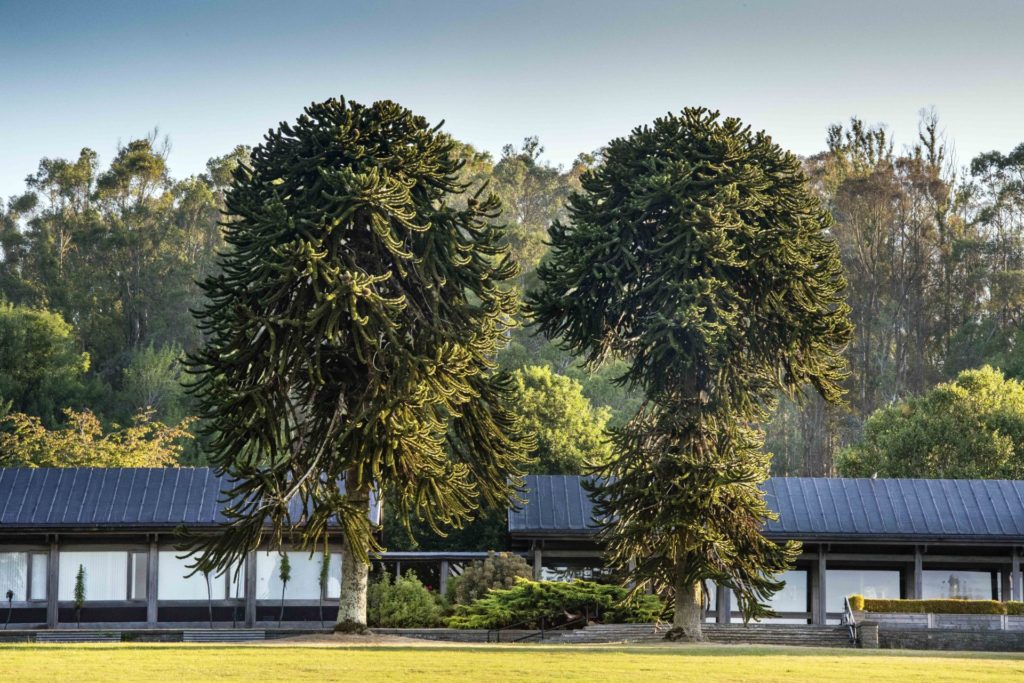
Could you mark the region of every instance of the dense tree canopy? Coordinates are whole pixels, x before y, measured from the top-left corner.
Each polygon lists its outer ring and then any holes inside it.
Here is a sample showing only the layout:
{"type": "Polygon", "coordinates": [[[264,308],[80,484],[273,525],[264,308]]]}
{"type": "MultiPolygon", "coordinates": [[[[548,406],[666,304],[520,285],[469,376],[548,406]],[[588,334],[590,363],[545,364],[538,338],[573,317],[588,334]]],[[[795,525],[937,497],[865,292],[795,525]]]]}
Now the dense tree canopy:
{"type": "Polygon", "coordinates": [[[66,426],[55,429],[47,429],[39,418],[21,413],[10,414],[0,422],[0,467],[160,467],[175,466],[180,458],[184,445],[191,437],[187,422],[177,426],[171,426],[152,420],[149,413],[139,414],[127,428],[114,425],[112,430],[105,433],[98,419],[89,411],[76,412],[70,409],[65,411],[66,426]]]}
{"type": "Polygon", "coordinates": [[[545,474],[580,474],[590,466],[606,463],[611,458],[611,449],[605,431],[610,412],[607,408],[594,409],[582,392],[581,385],[570,378],[556,374],[548,367],[529,366],[514,372],[517,394],[513,409],[521,417],[524,430],[535,436],[536,446],[531,455],[534,461],[527,466],[530,473],[545,474]]]}
{"type": "Polygon", "coordinates": [[[809,384],[828,402],[839,401],[845,364],[840,354],[852,331],[842,293],[845,285],[836,245],[825,236],[831,219],[810,192],[798,159],[784,152],[763,133],[753,133],[738,120],[703,109],[686,109],[609,143],[600,166],[582,177],[582,191],[569,198],[569,222],[551,226],[552,257],[538,269],[543,286],[529,297],[541,330],[595,365],[612,356],[627,362],[621,381],[642,390],[646,401],[640,412],[613,436],[615,458],[597,471],[600,476],[594,492],[597,517],[603,520],[609,560],[638,582],[675,594],[675,625],[692,638],[700,638],[700,587],[706,578],[731,587],[746,618],[766,614],[763,602],[782,585],[774,578],[795,558],[795,545],[778,546],[759,535],[768,510],[757,487],[767,476],[768,457],[760,452],[761,435],[751,426],[765,419],[776,391],[792,393],[809,384]]]}
{"type": "Polygon", "coordinates": [[[942,478],[1024,478],[1024,383],[1006,377],[999,371],[987,366],[980,369],[964,371],[953,381],[940,384],[920,396],[912,397],[876,411],[867,421],[862,440],[840,452],[837,462],[839,472],[844,476],[862,476],[942,478]]]}
{"type": "Polygon", "coordinates": [[[508,283],[519,273],[504,243],[498,198],[478,192],[456,205],[452,200],[465,193],[451,139],[394,102],[382,101],[369,106],[334,99],[310,105],[294,123],[284,123],[252,151],[251,164],[239,166],[227,193],[226,250],[218,262],[222,270],[202,284],[209,301],[198,317],[207,342],[192,358],[202,415],[209,420],[210,458],[219,470],[236,478],[238,502],[223,535],[205,546],[200,567],[224,567],[258,545],[267,519],[275,526],[275,543],[294,531],[310,548],[323,540],[327,523],[338,521],[343,528],[343,597],[338,623],[355,628],[365,625],[366,556],[373,544],[368,521],[369,489],[388,491],[401,520],[415,515],[434,527],[468,520],[480,502],[505,504],[517,485],[528,443],[510,406],[515,389],[510,375],[494,372],[493,360],[517,314],[517,295],[508,283]],[[288,502],[302,498],[308,511],[303,521],[289,518],[288,502]]]}
{"type": "Polygon", "coordinates": [[[4,304],[0,301],[0,416],[7,411],[21,412],[37,417],[45,424],[52,425],[57,422],[64,408],[78,406],[86,400],[85,373],[89,369],[90,355],[79,350],[72,327],[57,314],[46,310],[4,304]]]}

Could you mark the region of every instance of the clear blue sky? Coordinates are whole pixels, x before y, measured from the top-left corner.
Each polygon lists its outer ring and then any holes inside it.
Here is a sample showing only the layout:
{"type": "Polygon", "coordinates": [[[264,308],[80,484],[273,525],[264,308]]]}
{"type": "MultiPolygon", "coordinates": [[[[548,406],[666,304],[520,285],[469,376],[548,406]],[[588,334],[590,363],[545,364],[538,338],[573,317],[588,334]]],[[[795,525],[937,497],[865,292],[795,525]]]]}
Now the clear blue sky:
{"type": "Polygon", "coordinates": [[[42,156],[73,157],[82,146],[93,147],[108,162],[118,142],[141,136],[156,126],[172,139],[171,168],[176,177],[198,172],[208,158],[241,143],[257,144],[268,127],[296,116],[304,104],[340,94],[364,102],[390,97],[435,121],[445,118],[451,134],[492,152],[531,133],[539,135],[551,161],[564,164],[666,111],[697,104],[721,109],[773,134],[782,145],[802,155],[821,150],[827,125],[856,116],[889,124],[900,144],[913,140],[919,109],[935,106],[963,164],[980,151],[1007,150],[1024,141],[1024,0],[914,1],[638,1],[444,2],[190,1],[72,2],[0,0],[0,198],[14,194],[42,156]]]}

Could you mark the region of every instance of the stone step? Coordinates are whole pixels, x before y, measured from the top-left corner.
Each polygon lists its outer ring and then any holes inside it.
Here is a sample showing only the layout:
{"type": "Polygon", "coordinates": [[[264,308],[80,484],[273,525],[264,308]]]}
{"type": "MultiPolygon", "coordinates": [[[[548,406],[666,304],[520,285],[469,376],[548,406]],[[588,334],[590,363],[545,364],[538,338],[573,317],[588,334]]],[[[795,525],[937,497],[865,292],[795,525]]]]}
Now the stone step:
{"type": "Polygon", "coordinates": [[[262,630],[246,630],[242,629],[234,630],[186,630],[182,632],[182,642],[242,642],[266,640],[266,633],[262,630]]]}
{"type": "MultiPolygon", "coordinates": [[[[704,632],[709,642],[717,643],[846,647],[850,646],[848,631],[843,627],[809,625],[755,624],[744,626],[740,624],[704,624],[704,632]]],[[[563,643],[591,643],[625,641],[661,641],[670,627],[663,624],[656,627],[652,624],[594,624],[578,630],[565,632],[560,636],[563,643]]]]}
{"type": "Polygon", "coordinates": [[[66,631],[41,631],[35,635],[36,642],[47,643],[47,642],[56,643],[104,642],[121,642],[121,632],[88,632],[66,631]]]}

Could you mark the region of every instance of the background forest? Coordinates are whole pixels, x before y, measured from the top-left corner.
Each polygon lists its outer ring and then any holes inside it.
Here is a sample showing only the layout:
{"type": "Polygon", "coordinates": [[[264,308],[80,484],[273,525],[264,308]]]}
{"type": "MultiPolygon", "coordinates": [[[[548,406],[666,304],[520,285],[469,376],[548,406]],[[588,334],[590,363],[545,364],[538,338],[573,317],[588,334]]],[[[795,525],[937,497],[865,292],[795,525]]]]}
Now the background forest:
{"type": "MultiPolygon", "coordinates": [[[[174,180],[167,167],[169,143],[155,135],[125,144],[107,164],[87,148],[75,159],[44,159],[26,179],[25,193],[7,200],[0,222],[0,464],[77,465],[203,464],[203,446],[194,437],[196,423],[181,360],[203,338],[190,313],[202,300],[196,281],[210,274],[223,241],[217,221],[233,168],[248,159],[244,145],[209,161],[205,174],[174,180]]],[[[833,231],[847,274],[856,335],[848,350],[847,406],[832,409],[817,399],[781,403],[766,431],[766,448],[773,453],[775,475],[869,474],[878,471],[920,476],[957,475],[956,468],[936,469],[935,454],[927,450],[911,471],[889,469],[884,459],[893,453],[891,423],[945,404],[928,392],[993,393],[1014,398],[987,409],[995,431],[1017,434],[1006,425],[1024,425],[1024,392],[1000,388],[1024,374],[1024,144],[1007,153],[994,151],[958,164],[935,116],[925,113],[913,143],[899,146],[886,128],[854,119],[825,131],[825,151],[803,160],[811,185],[834,215],[833,231]],[[963,379],[959,373],[988,365],[994,369],[963,379]]],[[[622,424],[638,408],[639,400],[616,384],[620,362],[589,373],[571,356],[526,327],[516,331],[497,362],[517,375],[522,416],[538,437],[535,473],[580,473],[586,462],[610,457],[603,430],[622,424]]],[[[475,188],[484,183],[501,198],[514,250],[524,269],[518,285],[524,291],[535,283],[535,267],[545,258],[547,226],[564,212],[565,200],[602,153],[581,154],[569,169],[544,162],[541,141],[532,136],[494,156],[465,143],[458,146],[465,181],[475,188]]],[[[923,430],[963,431],[961,425],[918,420],[917,443],[923,430]]],[[[973,476],[997,476],[995,467],[973,476]]]]}

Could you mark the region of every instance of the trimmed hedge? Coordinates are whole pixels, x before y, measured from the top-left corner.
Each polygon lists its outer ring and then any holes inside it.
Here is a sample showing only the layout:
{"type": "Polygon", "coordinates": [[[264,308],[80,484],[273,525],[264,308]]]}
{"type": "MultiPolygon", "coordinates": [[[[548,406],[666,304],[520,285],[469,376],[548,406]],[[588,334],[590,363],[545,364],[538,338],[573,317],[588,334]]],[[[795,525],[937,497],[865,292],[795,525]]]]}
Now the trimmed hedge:
{"type": "Polygon", "coordinates": [[[871,599],[858,595],[851,595],[848,599],[853,610],[880,613],[922,613],[945,614],[1024,615],[1024,602],[1003,602],[988,600],[932,599],[925,600],[871,599]]]}

